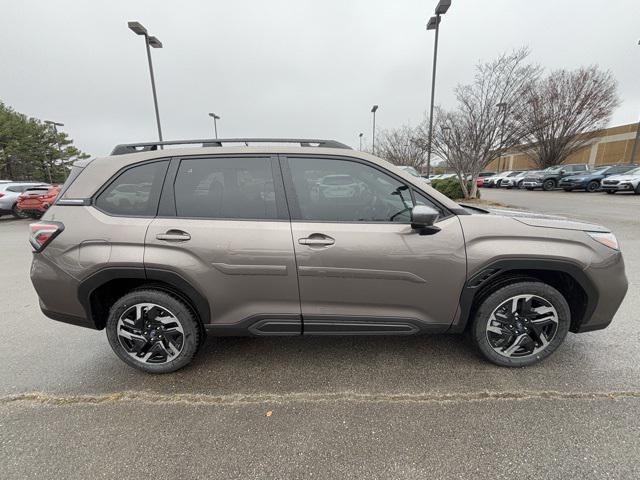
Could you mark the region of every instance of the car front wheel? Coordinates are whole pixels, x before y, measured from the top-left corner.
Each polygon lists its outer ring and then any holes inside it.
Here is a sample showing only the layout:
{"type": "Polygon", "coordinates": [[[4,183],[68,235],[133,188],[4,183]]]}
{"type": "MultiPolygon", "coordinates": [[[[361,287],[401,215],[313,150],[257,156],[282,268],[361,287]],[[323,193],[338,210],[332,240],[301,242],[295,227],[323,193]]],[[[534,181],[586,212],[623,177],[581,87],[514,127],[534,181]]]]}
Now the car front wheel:
{"type": "Polygon", "coordinates": [[[590,193],[596,192],[599,188],[600,186],[599,182],[595,181],[592,181],[588,183],[586,187],[586,191],[590,193]]]}
{"type": "Polygon", "coordinates": [[[131,366],[148,373],[167,373],[175,371],[189,364],[197,351],[202,338],[201,331],[198,322],[190,308],[181,300],[166,292],[153,289],[140,289],[128,293],[115,302],[110,311],[106,327],[107,337],[112,348],[118,357],[131,366]]]}
{"type": "Polygon", "coordinates": [[[556,187],[556,183],[555,180],[551,179],[550,180],[546,180],[543,184],[543,190],[547,191],[551,191],[552,190],[556,187]]]}
{"type": "Polygon", "coordinates": [[[488,296],[480,305],[475,315],[471,329],[472,340],[486,359],[500,366],[513,367],[529,366],[542,360],[552,354],[564,340],[569,330],[570,322],[570,309],[563,295],[550,285],[536,281],[522,281],[500,288],[488,296]]]}

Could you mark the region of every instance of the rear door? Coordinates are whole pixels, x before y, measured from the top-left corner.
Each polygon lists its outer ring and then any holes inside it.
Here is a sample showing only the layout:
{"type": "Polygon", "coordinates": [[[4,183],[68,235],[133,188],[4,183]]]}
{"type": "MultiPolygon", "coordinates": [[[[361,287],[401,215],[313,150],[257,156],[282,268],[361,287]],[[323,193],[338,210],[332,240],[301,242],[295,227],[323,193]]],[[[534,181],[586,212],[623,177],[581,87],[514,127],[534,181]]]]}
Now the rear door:
{"type": "Polygon", "coordinates": [[[413,190],[403,181],[373,164],[346,157],[290,156],[281,160],[292,221],[291,225],[298,268],[304,334],[383,334],[387,333],[408,334],[424,331],[444,331],[449,327],[455,315],[466,273],[466,256],[461,226],[457,217],[417,190],[413,190]],[[437,224],[441,231],[433,235],[420,235],[410,226],[410,209],[416,203],[429,205],[440,210],[442,218],[437,224]]]}
{"type": "Polygon", "coordinates": [[[248,329],[255,334],[301,334],[300,308],[294,254],[289,218],[279,166],[275,157],[255,155],[251,156],[215,156],[172,159],[162,195],[158,217],[151,222],[146,236],[145,269],[151,273],[168,269],[181,277],[208,300],[211,326],[218,334],[244,334],[248,329]]]}

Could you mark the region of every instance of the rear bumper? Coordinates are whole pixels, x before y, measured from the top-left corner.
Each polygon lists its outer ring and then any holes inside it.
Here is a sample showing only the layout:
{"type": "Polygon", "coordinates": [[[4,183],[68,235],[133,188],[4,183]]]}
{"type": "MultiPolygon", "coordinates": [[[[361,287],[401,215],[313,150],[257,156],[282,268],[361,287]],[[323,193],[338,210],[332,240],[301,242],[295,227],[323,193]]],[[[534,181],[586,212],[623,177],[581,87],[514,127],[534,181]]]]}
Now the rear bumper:
{"type": "Polygon", "coordinates": [[[43,314],[47,317],[53,320],[77,326],[93,329],[95,330],[96,328],[95,324],[91,321],[90,321],[85,317],[78,317],[71,315],[56,312],[49,310],[40,302],[40,308],[43,314]]]}
{"type": "Polygon", "coordinates": [[[95,329],[95,324],[87,315],[85,310],[77,298],[78,281],[60,268],[43,253],[34,253],[30,273],[31,281],[39,298],[40,309],[46,316],[54,320],[95,329]]]}
{"type": "Polygon", "coordinates": [[[541,181],[526,180],[522,181],[521,186],[524,188],[541,188],[542,186],[542,181],[541,181]]]}

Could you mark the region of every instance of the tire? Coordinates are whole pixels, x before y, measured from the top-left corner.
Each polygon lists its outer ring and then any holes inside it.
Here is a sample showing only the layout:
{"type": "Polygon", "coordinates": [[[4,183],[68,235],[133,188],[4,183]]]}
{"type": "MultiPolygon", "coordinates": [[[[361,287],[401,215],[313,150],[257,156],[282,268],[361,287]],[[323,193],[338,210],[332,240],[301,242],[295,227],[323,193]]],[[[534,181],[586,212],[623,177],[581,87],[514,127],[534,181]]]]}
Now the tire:
{"type": "Polygon", "coordinates": [[[113,350],[119,358],[129,365],[147,373],[161,374],[173,372],[182,368],[189,364],[195,355],[203,338],[200,326],[194,312],[183,301],[172,295],[163,291],[146,288],[132,291],[119,299],[112,305],[106,325],[106,331],[109,342],[113,350]],[[146,317],[153,309],[158,314],[151,318],[146,317]],[[142,316],[137,314],[143,312],[142,316]]]}
{"type": "Polygon", "coordinates": [[[601,184],[597,181],[593,180],[588,183],[585,189],[587,191],[585,192],[591,193],[595,192],[599,189],[600,185],[601,184]]]}
{"type": "Polygon", "coordinates": [[[535,190],[534,189],[533,187],[526,187],[526,190],[531,191],[535,190]]]}
{"type": "Polygon", "coordinates": [[[550,179],[543,182],[543,184],[542,189],[545,191],[550,191],[556,188],[556,181],[552,179],[550,179]]]}
{"type": "Polygon", "coordinates": [[[560,292],[548,284],[533,280],[522,280],[496,290],[483,300],[476,312],[470,331],[472,341],[486,359],[499,366],[512,367],[522,367],[531,365],[543,360],[554,352],[564,340],[569,330],[571,318],[570,309],[566,300],[560,292]],[[526,314],[517,318],[502,314],[504,308],[511,310],[514,298],[519,298],[516,302],[518,309],[526,314]],[[534,311],[543,307],[547,310],[552,306],[552,310],[544,313],[545,317],[536,317],[534,311]],[[527,296],[530,296],[529,304],[530,308],[527,315],[527,296]],[[495,325],[505,325],[501,329],[495,325]],[[537,331],[543,331],[539,336],[537,331]],[[517,345],[515,339],[520,339],[517,345]],[[501,333],[494,333],[495,329],[501,333]],[[515,350],[509,353],[510,348],[515,350]]]}
{"type": "Polygon", "coordinates": [[[23,212],[19,209],[18,210],[17,202],[12,208],[12,215],[16,218],[21,219],[25,219],[30,217],[27,213],[23,212]]]}
{"type": "Polygon", "coordinates": [[[634,192],[636,195],[640,195],[640,184],[639,182],[634,191],[634,192]]]}

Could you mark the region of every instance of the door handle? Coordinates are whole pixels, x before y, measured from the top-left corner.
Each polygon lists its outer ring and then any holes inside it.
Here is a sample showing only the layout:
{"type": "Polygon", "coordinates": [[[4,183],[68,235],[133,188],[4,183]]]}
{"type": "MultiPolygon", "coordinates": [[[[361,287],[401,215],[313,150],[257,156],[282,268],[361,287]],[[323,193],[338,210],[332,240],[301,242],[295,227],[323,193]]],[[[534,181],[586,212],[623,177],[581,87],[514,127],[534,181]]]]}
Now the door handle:
{"type": "Polygon", "coordinates": [[[308,237],[304,238],[300,238],[298,241],[299,244],[313,247],[314,246],[329,246],[334,244],[335,240],[331,237],[321,234],[312,234],[308,237]]]}
{"type": "Polygon", "coordinates": [[[186,232],[179,230],[171,229],[165,233],[161,233],[156,235],[156,239],[165,241],[176,242],[181,242],[190,240],[191,238],[190,234],[186,232]]]}

